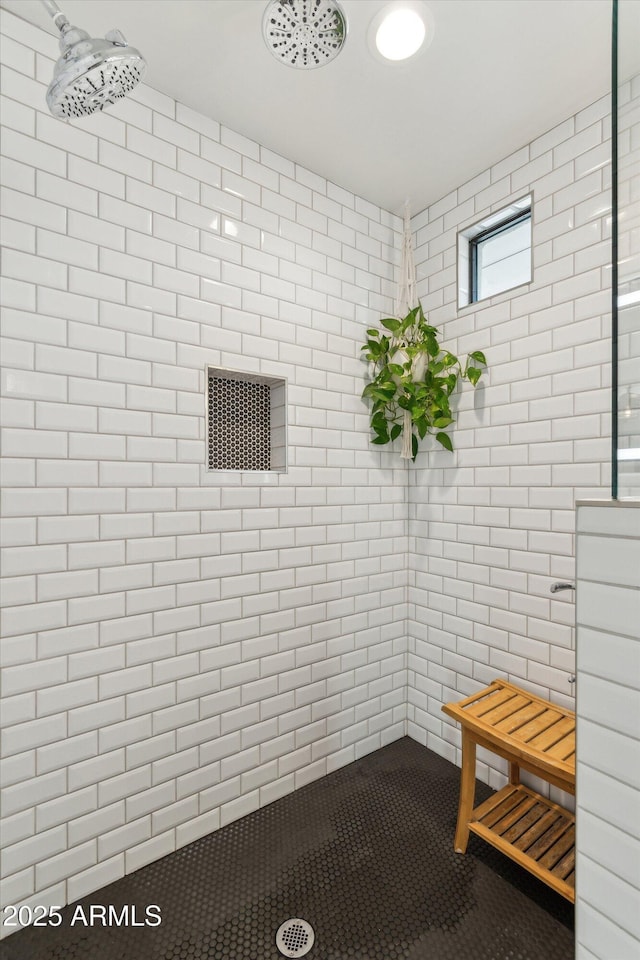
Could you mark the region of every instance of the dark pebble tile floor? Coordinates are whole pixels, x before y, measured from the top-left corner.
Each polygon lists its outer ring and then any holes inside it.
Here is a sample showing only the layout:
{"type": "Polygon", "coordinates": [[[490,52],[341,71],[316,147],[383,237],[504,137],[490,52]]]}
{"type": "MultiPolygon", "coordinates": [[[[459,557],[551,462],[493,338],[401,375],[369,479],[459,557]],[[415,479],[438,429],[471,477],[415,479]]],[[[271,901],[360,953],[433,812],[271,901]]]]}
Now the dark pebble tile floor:
{"type": "MultiPolygon", "coordinates": [[[[69,925],[77,904],[65,908],[60,928],[26,928],[2,942],[2,960],[280,960],[274,934],[288,918],[303,918],[313,925],[316,939],[307,960],[570,960],[573,956],[573,906],[505,857],[472,835],[466,856],[454,854],[453,839],[457,812],[459,768],[406,737],[78,901],[87,913],[89,905],[138,905],[138,919],[150,903],[160,905],[163,920],[158,927],[112,927],[69,925]]],[[[478,783],[477,801],[492,791],[478,783]]]]}

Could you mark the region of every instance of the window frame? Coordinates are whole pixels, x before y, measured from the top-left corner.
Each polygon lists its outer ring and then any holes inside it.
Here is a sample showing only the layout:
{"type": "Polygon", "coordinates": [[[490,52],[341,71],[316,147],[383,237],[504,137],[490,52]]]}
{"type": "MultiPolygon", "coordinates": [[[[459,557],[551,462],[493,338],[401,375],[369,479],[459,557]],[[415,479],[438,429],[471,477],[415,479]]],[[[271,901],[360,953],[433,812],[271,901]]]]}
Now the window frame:
{"type": "Polygon", "coordinates": [[[500,205],[494,204],[492,212],[485,212],[484,216],[458,229],[456,237],[456,295],[457,311],[461,312],[473,308],[478,304],[497,297],[504,297],[514,291],[530,285],[534,279],[534,258],[533,254],[534,232],[534,190],[528,190],[525,194],[517,195],[511,199],[505,198],[500,205]],[[477,263],[471,264],[472,258],[477,261],[478,243],[504,232],[518,223],[530,220],[531,234],[529,249],[530,262],[528,279],[507,287],[503,290],[489,294],[478,300],[477,263]]]}
{"type": "MultiPolygon", "coordinates": [[[[485,229],[476,235],[469,239],[469,304],[481,302],[478,293],[478,248],[485,241],[498,236],[520,223],[528,221],[532,222],[532,210],[530,205],[527,210],[512,215],[496,225],[485,229]]],[[[517,287],[507,287],[502,293],[517,287]]],[[[492,294],[491,296],[500,294],[492,294]]]]}

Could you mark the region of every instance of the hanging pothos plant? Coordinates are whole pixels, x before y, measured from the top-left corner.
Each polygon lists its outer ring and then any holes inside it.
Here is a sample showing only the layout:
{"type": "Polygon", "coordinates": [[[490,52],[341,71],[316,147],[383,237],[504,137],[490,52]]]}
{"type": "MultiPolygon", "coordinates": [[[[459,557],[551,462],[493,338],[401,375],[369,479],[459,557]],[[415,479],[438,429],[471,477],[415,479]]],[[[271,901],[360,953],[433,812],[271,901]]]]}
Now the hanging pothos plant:
{"type": "Polygon", "coordinates": [[[429,324],[420,303],[402,319],[387,318],[380,321],[388,334],[376,329],[367,329],[367,340],[362,349],[365,359],[373,365],[373,378],[364,388],[362,397],[371,402],[370,418],[374,444],[387,444],[403,434],[403,457],[415,460],[420,440],[431,433],[446,450],[453,450],[452,438],[444,430],[455,421],[451,412],[450,399],[459,379],[470,381],[475,387],[482,375],[487,360],[481,350],[469,353],[464,368],[456,356],[439,346],[437,329],[429,324]]]}

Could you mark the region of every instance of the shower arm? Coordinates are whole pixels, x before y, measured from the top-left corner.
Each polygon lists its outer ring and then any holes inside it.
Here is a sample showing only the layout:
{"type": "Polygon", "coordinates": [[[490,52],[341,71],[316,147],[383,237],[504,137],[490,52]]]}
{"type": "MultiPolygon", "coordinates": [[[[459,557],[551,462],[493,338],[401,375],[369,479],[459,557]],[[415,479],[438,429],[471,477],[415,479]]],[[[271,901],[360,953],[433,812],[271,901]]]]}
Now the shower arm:
{"type": "Polygon", "coordinates": [[[43,5],[52,18],[61,33],[65,33],[65,28],[69,28],[70,24],[68,19],[58,6],[55,0],[41,0],[43,5]]]}
{"type": "MultiPolygon", "coordinates": [[[[61,51],[67,49],[79,40],[85,39],[89,39],[88,34],[84,31],[71,26],[70,22],[64,13],[60,9],[54,0],[41,0],[41,2],[62,34],[60,42],[61,46],[61,51]]],[[[105,39],[116,46],[121,47],[126,47],[127,43],[121,31],[115,29],[105,33],[105,39]]]]}

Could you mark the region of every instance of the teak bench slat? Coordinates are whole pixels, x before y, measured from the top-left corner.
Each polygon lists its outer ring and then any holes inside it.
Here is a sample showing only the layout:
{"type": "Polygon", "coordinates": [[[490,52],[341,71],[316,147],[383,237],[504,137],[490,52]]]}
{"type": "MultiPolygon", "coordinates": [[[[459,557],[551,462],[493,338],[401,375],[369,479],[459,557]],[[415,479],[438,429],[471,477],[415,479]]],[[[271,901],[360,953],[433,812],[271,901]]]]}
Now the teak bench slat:
{"type": "Polygon", "coordinates": [[[462,725],[462,767],[458,820],[454,845],[457,852],[465,853],[470,831],[481,837],[571,901],[575,900],[575,819],[572,813],[519,783],[521,767],[570,793],[575,793],[575,714],[503,680],[496,680],[483,690],[456,703],[444,704],[443,711],[462,725]],[[509,761],[510,783],[474,809],[476,748],[479,744],[509,761]]]}

